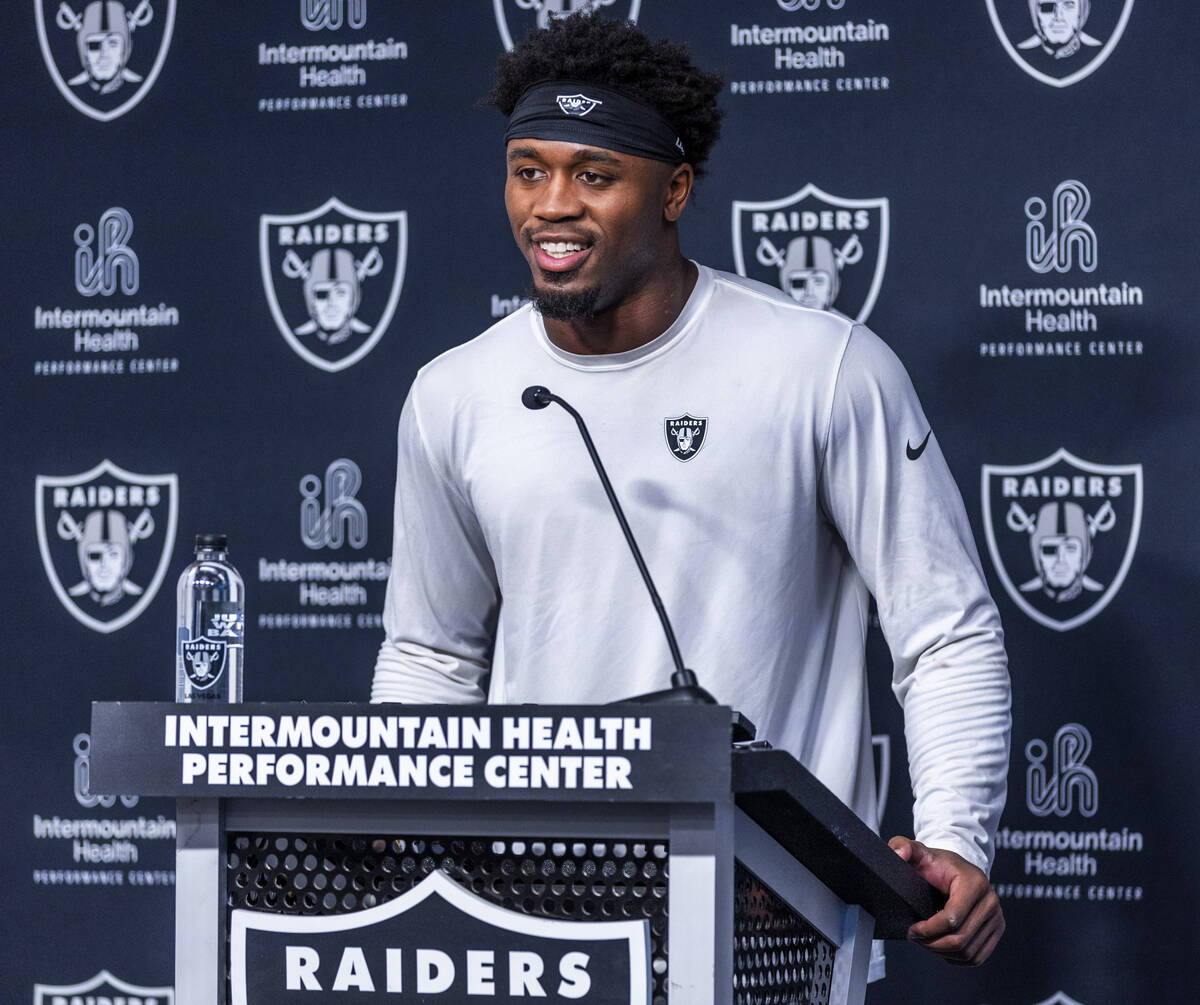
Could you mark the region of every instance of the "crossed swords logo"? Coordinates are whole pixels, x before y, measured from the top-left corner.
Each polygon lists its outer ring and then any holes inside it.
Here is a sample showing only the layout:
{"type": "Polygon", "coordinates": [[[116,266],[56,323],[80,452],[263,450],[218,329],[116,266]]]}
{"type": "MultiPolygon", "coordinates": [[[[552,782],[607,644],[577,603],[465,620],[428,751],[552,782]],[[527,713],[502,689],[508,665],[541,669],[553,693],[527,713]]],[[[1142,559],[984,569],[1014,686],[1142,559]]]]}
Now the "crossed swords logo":
{"type": "MultiPolygon", "coordinates": [[[[1037,519],[1031,516],[1014,500],[1010,504],[1006,517],[1006,523],[1010,530],[1020,533],[1035,534],[1037,530],[1037,519]]],[[[1116,514],[1110,501],[1106,500],[1095,515],[1086,515],[1089,537],[1094,539],[1098,533],[1103,533],[1112,529],[1116,522],[1116,514]]],[[[1104,586],[1081,571],[1080,584],[1089,591],[1098,592],[1104,590],[1104,586]]],[[[1022,584],[1018,587],[1021,592],[1029,592],[1043,588],[1044,579],[1039,575],[1022,584]]]]}
{"type": "MultiPolygon", "coordinates": [[[[766,235],[762,236],[756,249],[756,260],[765,267],[781,268],[786,264],[787,256],[785,252],[780,250],[766,235]]],[[[857,264],[862,258],[863,248],[857,234],[852,234],[842,247],[834,250],[834,257],[839,270],[846,265],[857,264]]]]}
{"type": "MultiPolygon", "coordinates": [[[[76,12],[68,3],[63,0],[57,9],[55,21],[59,28],[78,32],[84,28],[84,17],[76,12]]],[[[125,16],[131,33],[138,28],[151,24],[154,14],[150,0],[142,0],[132,13],[126,12],[125,16]]],[[[128,82],[141,82],[144,78],[123,66],[120,72],[121,79],[128,82]]],[[[89,73],[86,68],[80,73],[67,81],[69,85],[76,86],[86,83],[89,79],[89,73]]]]}
{"type": "MultiPolygon", "coordinates": [[[[356,278],[360,284],[364,278],[377,276],[384,268],[384,260],[377,246],[373,246],[363,259],[355,261],[354,265],[356,278]]],[[[307,263],[293,250],[289,250],[285,256],[282,265],[282,271],[286,277],[303,281],[309,279],[311,260],[307,263]]],[[[297,335],[310,335],[318,329],[318,322],[311,320],[294,329],[297,335]]],[[[354,332],[361,334],[371,331],[371,327],[352,316],[349,320],[348,325],[354,332]]]]}
{"type": "MultiPolygon", "coordinates": [[[[149,537],[154,533],[155,523],[149,509],[144,509],[136,520],[128,525],[130,546],[149,537]]],[[[78,522],[65,510],[60,513],[56,526],[59,536],[64,540],[70,540],[80,543],[85,535],[85,525],[78,522]]],[[[74,597],[86,594],[93,588],[86,576],[82,581],[69,589],[68,593],[74,597]]],[[[123,592],[130,595],[140,595],[144,590],[125,578],[120,585],[123,592]]]]}

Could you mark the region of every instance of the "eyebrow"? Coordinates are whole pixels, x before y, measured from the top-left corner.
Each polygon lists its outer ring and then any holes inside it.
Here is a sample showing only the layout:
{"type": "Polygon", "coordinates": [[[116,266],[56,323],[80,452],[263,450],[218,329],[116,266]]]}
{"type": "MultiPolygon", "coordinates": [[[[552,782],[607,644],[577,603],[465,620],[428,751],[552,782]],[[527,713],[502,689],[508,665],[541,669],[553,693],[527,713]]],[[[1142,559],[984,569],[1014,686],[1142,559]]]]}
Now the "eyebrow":
{"type": "MultiPolygon", "coordinates": [[[[606,150],[598,148],[585,148],[580,149],[572,159],[573,164],[583,161],[593,161],[615,165],[625,164],[621,158],[606,150]]],[[[507,158],[509,162],[525,158],[537,160],[543,160],[537,148],[525,146],[511,148],[508,153],[507,158]]]]}

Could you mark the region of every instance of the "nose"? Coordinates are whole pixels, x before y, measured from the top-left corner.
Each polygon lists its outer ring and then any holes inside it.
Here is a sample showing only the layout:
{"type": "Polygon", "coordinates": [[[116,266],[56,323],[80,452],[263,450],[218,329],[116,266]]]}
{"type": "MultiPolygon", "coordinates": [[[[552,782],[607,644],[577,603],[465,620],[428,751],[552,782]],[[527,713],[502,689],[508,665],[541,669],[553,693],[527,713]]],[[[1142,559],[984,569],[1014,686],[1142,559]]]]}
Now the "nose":
{"type": "Polygon", "coordinates": [[[545,184],[538,189],[538,196],[533,211],[539,218],[547,220],[558,220],[569,219],[580,216],[583,210],[582,203],[569,172],[553,172],[547,179],[545,184]]]}

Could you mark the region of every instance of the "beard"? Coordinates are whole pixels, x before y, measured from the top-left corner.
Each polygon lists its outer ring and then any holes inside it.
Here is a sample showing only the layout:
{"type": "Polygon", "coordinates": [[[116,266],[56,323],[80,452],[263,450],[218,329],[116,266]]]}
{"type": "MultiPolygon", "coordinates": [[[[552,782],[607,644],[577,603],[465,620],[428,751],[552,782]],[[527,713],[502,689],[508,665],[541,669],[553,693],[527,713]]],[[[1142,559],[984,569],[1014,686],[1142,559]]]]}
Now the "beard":
{"type": "MultiPolygon", "coordinates": [[[[529,292],[529,297],[538,311],[546,318],[559,321],[589,321],[595,319],[595,309],[600,296],[600,290],[597,285],[580,291],[570,292],[555,289],[532,286],[529,292]]],[[[573,271],[562,276],[560,281],[574,275],[573,271]]]]}

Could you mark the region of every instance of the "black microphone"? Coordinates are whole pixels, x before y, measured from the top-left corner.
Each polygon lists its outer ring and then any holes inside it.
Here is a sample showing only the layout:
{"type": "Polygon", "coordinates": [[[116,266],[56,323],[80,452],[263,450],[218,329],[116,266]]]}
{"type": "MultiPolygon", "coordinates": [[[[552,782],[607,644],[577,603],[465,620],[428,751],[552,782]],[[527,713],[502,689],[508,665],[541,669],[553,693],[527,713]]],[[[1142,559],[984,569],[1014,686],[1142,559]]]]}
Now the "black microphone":
{"type": "MultiPolygon", "coordinates": [[[[671,676],[672,688],[626,699],[629,703],[647,703],[716,704],[715,698],[698,684],[695,673],[684,666],[676,638],[664,607],[596,449],[581,415],[567,402],[543,386],[533,385],[524,390],[521,397],[522,403],[531,410],[541,410],[554,401],[573,417],[616,517],[620,525],[661,622],[676,669],[671,676]]],[[[737,714],[735,723],[735,740],[753,739],[754,729],[747,719],[737,714]]]]}

